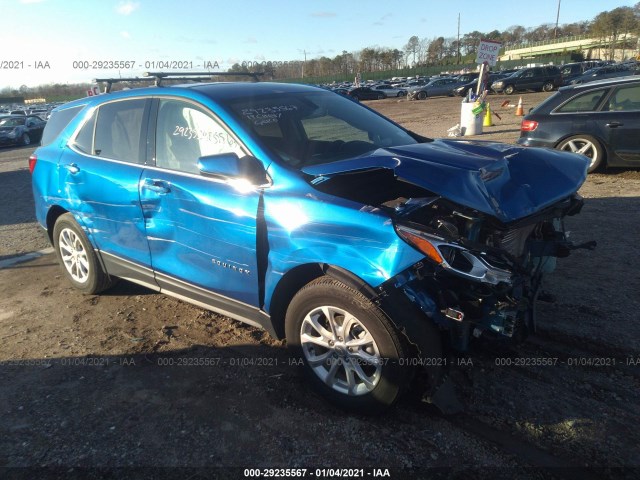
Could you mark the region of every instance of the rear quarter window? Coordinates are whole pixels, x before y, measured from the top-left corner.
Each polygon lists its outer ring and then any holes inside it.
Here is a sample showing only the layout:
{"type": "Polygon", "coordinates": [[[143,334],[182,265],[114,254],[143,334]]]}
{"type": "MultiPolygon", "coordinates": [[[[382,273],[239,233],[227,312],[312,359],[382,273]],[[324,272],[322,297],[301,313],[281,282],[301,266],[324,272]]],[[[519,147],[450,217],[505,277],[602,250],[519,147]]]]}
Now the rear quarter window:
{"type": "Polygon", "coordinates": [[[42,135],[41,144],[44,146],[52,143],[65,128],[80,112],[85,107],[82,105],[52,112],[51,116],[48,120],[42,135]]]}
{"type": "Polygon", "coordinates": [[[595,111],[600,102],[607,90],[603,89],[602,90],[592,91],[584,93],[573,98],[568,101],[563,105],[556,109],[556,113],[567,113],[588,112],[595,111]]]}

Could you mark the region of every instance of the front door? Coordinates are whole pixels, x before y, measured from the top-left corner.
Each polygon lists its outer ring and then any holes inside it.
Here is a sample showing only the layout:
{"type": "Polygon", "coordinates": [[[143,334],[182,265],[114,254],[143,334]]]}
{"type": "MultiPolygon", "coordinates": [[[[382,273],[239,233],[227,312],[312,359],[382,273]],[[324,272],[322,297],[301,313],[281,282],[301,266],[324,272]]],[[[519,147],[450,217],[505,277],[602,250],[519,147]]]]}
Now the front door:
{"type": "Polygon", "coordinates": [[[241,156],[247,154],[237,140],[207,108],[181,99],[159,99],[157,103],[157,118],[155,136],[155,167],[145,169],[140,181],[140,195],[153,267],[158,284],[163,288],[210,305],[222,297],[259,308],[258,272],[256,254],[256,222],[261,194],[256,189],[242,190],[218,180],[201,176],[197,166],[198,157],[221,153],[234,152],[241,156]]]}
{"type": "Polygon", "coordinates": [[[618,165],[640,166],[640,85],[620,86],[611,96],[608,103],[605,107],[606,112],[601,112],[597,116],[598,127],[607,140],[615,157],[608,160],[609,165],[618,165]]]}

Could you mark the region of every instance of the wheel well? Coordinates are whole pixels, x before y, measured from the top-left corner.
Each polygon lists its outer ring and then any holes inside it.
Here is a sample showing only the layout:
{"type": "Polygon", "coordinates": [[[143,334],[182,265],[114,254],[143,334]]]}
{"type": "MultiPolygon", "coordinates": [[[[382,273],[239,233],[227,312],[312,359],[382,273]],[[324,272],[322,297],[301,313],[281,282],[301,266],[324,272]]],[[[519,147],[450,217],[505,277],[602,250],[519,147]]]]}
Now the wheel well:
{"type": "Polygon", "coordinates": [[[56,222],[59,217],[68,212],[63,208],[59,206],[55,205],[49,209],[47,213],[46,222],[47,232],[51,243],[53,246],[53,230],[56,222]]]}
{"type": "Polygon", "coordinates": [[[279,338],[285,338],[285,317],[288,306],[295,295],[301,288],[317,278],[326,275],[334,278],[359,291],[372,300],[377,295],[371,286],[355,275],[344,269],[326,264],[307,264],[298,266],[286,273],[284,277],[280,280],[273,293],[270,304],[270,315],[274,330],[279,338]]]}

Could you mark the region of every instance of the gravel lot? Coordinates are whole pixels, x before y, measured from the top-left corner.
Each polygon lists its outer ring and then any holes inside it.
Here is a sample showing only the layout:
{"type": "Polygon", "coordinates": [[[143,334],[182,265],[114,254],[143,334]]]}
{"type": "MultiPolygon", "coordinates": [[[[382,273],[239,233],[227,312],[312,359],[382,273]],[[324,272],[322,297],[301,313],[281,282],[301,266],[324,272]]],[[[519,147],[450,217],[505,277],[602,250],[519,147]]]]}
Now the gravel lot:
{"type": "MultiPolygon", "coordinates": [[[[574,241],[597,240],[596,252],[579,251],[561,262],[546,288],[557,297],[555,303],[539,304],[540,331],[513,351],[499,353],[480,346],[459,360],[452,374],[466,412],[448,418],[410,396],[382,418],[352,417],[327,405],[307,388],[298,368],[291,364],[284,345],[261,331],[126,282],[99,296],[80,296],[65,281],[52,253],[22,263],[12,263],[17,255],[46,249],[49,245],[34,219],[27,159],[33,148],[1,148],[0,286],[0,478],[100,478],[112,475],[134,478],[245,478],[244,468],[303,468],[310,477],[332,478],[324,468],[363,468],[362,476],[373,477],[375,468],[391,470],[392,478],[617,478],[640,478],[640,294],[640,264],[636,253],[640,230],[640,171],[618,170],[591,175],[580,192],[587,200],[581,215],[567,219],[574,241]]],[[[460,119],[460,99],[447,97],[416,101],[390,99],[366,103],[419,134],[443,137],[460,119]]],[[[516,103],[519,97],[490,96],[495,126],[485,127],[478,139],[514,142],[519,135],[519,121],[512,108],[499,107],[505,97],[516,103]]],[[[524,93],[525,111],[549,94],[524,93]]]]}

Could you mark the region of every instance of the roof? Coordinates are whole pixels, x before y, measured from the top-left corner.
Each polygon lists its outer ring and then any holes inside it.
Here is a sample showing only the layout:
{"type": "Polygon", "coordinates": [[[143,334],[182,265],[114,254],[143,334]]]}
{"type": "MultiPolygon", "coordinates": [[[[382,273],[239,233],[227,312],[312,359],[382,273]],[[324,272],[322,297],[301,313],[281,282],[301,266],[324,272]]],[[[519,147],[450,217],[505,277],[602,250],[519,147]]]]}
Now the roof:
{"type": "Polygon", "coordinates": [[[592,88],[610,85],[611,84],[620,84],[629,83],[640,82],[640,75],[629,74],[631,75],[609,78],[583,83],[563,86],[559,88],[558,91],[576,90],[592,88]]]}

